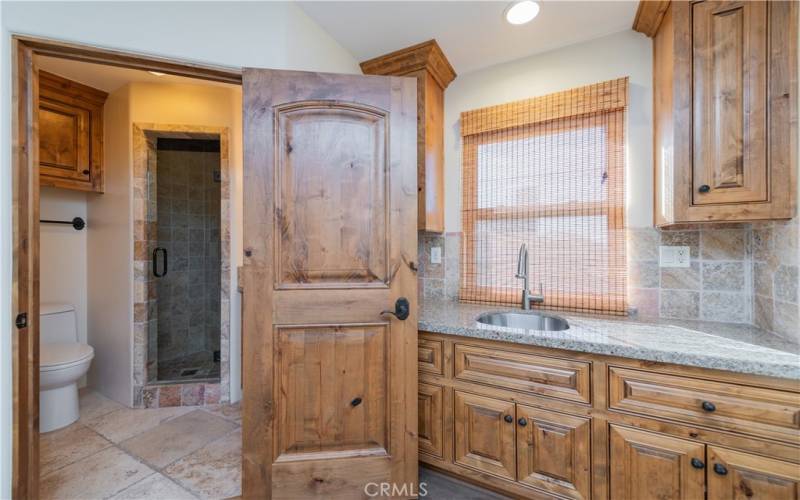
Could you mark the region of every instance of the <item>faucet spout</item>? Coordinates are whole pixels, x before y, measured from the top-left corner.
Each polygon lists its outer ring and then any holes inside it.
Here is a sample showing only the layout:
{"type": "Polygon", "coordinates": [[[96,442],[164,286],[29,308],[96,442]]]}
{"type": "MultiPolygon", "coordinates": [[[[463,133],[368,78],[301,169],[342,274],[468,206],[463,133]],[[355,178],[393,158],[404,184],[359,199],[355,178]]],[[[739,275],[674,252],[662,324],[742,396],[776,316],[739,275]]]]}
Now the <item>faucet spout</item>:
{"type": "Polygon", "coordinates": [[[527,244],[522,243],[519,250],[517,266],[516,278],[523,280],[523,287],[521,301],[522,309],[526,310],[530,309],[531,302],[541,303],[544,302],[544,297],[542,291],[542,286],[540,283],[539,294],[531,294],[529,287],[528,254],[527,244]]]}
{"type": "Polygon", "coordinates": [[[517,268],[516,277],[522,279],[527,279],[528,275],[528,254],[527,245],[523,242],[519,250],[517,268]]]}

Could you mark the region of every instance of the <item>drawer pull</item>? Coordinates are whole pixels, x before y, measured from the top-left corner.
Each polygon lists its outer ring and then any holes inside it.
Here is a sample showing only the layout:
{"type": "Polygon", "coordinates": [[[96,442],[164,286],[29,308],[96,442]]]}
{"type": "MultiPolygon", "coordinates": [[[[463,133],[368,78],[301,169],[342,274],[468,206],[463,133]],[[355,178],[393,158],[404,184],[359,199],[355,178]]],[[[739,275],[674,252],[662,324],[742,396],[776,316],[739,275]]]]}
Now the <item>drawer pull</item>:
{"type": "Polygon", "coordinates": [[[363,399],[359,397],[355,397],[350,403],[352,407],[355,407],[361,404],[362,400],[363,399]]]}
{"type": "Polygon", "coordinates": [[[703,410],[707,411],[708,412],[713,412],[716,410],[716,406],[711,402],[707,401],[703,401],[701,405],[703,410]]]}
{"type": "Polygon", "coordinates": [[[523,427],[527,425],[527,420],[524,418],[522,417],[518,419],[518,424],[523,427]]]}
{"type": "Polygon", "coordinates": [[[701,185],[698,190],[701,193],[708,193],[710,190],[710,186],[708,185],[701,185]]]}
{"type": "Polygon", "coordinates": [[[719,463],[715,463],[713,468],[715,473],[719,475],[727,475],[728,471],[726,467],[723,465],[719,463]]]}
{"type": "Polygon", "coordinates": [[[705,465],[703,461],[697,458],[692,458],[690,464],[691,462],[692,467],[696,468],[697,469],[702,469],[706,466],[705,465]]]}
{"type": "Polygon", "coordinates": [[[505,415],[504,418],[505,422],[510,423],[514,422],[513,421],[513,417],[510,415],[505,415]]]}

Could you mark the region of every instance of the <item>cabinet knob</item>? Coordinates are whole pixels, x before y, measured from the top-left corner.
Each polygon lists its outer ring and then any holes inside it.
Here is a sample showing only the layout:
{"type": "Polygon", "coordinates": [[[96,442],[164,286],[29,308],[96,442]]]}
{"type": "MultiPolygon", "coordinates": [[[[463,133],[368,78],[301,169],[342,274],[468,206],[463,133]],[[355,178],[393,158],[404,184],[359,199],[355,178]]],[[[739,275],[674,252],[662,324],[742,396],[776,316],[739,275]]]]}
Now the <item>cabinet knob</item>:
{"type": "Polygon", "coordinates": [[[705,465],[703,461],[697,458],[692,458],[690,464],[691,462],[692,467],[696,468],[697,469],[702,469],[706,466],[705,465]]]}
{"type": "Polygon", "coordinates": [[[362,398],[358,397],[356,397],[350,403],[352,407],[355,407],[362,403],[362,398]]]}
{"type": "Polygon", "coordinates": [[[707,411],[708,412],[714,412],[716,409],[716,405],[711,402],[707,401],[703,401],[701,405],[703,410],[707,411]]]}
{"type": "Polygon", "coordinates": [[[527,425],[527,420],[523,417],[522,417],[518,419],[518,424],[523,427],[527,425]]]}
{"type": "Polygon", "coordinates": [[[505,415],[504,418],[505,422],[510,423],[514,422],[513,421],[513,417],[510,415],[505,415]]]}
{"type": "Polygon", "coordinates": [[[705,185],[701,185],[698,190],[701,193],[708,193],[710,190],[711,189],[709,185],[707,185],[703,184],[705,185]]]}
{"type": "Polygon", "coordinates": [[[86,169],[85,168],[82,172],[83,175],[88,175],[90,174],[90,170],[86,169]]]}
{"type": "Polygon", "coordinates": [[[726,467],[722,464],[718,463],[715,463],[713,468],[714,472],[720,475],[727,475],[728,471],[726,467]]]}

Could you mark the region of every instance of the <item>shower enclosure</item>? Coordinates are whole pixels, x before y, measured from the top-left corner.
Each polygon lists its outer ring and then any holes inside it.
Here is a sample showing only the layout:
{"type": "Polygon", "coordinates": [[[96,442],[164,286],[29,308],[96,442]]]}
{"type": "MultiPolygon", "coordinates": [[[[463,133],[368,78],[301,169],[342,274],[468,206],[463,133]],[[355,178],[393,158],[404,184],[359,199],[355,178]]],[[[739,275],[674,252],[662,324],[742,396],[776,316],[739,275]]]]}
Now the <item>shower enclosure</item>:
{"type": "Polygon", "coordinates": [[[151,272],[155,281],[156,303],[156,341],[157,363],[155,373],[156,382],[166,382],[199,379],[220,379],[220,291],[221,273],[220,216],[221,182],[219,140],[158,138],[156,146],[156,212],[157,234],[156,246],[153,250],[151,272]]]}

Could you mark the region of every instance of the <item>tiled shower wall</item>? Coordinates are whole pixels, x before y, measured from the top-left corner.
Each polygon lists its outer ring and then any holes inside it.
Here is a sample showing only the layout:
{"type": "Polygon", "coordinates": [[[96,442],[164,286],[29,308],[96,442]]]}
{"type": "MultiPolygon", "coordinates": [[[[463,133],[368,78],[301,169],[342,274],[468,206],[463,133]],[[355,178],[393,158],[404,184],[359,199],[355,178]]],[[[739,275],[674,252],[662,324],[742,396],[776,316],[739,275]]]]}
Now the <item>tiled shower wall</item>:
{"type": "Polygon", "coordinates": [[[180,151],[158,149],[157,174],[158,245],[167,248],[169,253],[169,273],[158,281],[158,364],[192,354],[204,352],[211,361],[214,351],[220,349],[220,185],[219,179],[220,152],[180,151]]]}
{"type": "MultiPolygon", "coordinates": [[[[787,222],[695,226],[689,225],[667,230],[651,228],[629,229],[627,239],[629,303],[640,317],[656,317],[690,319],[753,324],[790,340],[800,342],[800,309],[798,295],[800,280],[798,276],[799,253],[798,219],[787,222]],[[687,268],[660,268],[658,262],[659,245],[689,246],[691,254],[691,266],[687,268]]],[[[419,300],[430,298],[457,299],[460,261],[460,233],[434,234],[419,232],[419,300]],[[430,263],[430,249],[435,246],[442,247],[442,263],[430,263]]]]}

